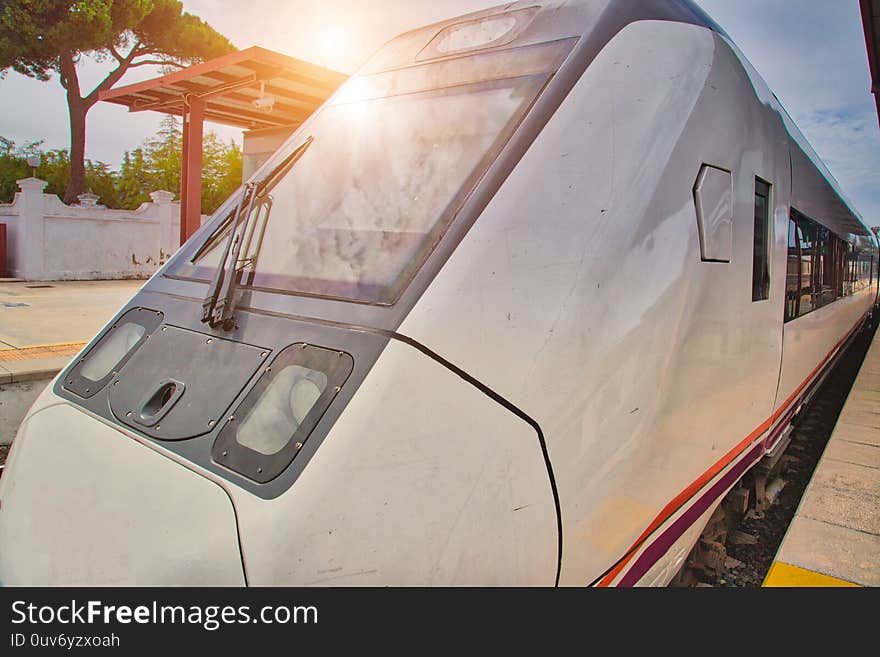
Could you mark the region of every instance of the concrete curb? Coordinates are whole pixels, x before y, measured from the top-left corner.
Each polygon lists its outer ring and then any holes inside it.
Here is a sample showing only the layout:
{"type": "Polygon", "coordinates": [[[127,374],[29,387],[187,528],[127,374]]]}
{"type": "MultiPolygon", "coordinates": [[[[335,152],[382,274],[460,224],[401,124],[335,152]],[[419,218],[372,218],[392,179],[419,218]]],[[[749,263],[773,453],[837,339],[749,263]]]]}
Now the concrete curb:
{"type": "Polygon", "coordinates": [[[73,356],[52,356],[50,357],[40,358],[18,361],[0,362],[0,384],[16,383],[53,378],[70,362],[73,356]]]}
{"type": "Polygon", "coordinates": [[[73,356],[53,356],[50,357],[0,363],[0,446],[11,444],[21,422],[32,404],[50,382],[71,360],[73,356]]]}
{"type": "Polygon", "coordinates": [[[830,439],[805,491],[763,584],[768,587],[817,586],[880,586],[880,514],[877,503],[880,493],[880,378],[880,331],[875,336],[840,414],[830,439]]]}

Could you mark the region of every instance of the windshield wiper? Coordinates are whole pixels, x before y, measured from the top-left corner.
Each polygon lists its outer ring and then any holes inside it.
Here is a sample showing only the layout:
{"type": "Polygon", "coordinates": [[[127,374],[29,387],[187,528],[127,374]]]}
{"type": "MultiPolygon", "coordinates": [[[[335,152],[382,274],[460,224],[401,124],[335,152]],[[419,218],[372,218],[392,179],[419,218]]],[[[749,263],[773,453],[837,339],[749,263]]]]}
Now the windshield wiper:
{"type": "Polygon", "coordinates": [[[311,136],[288,156],[266,176],[260,180],[247,183],[233,215],[225,248],[210,287],[210,292],[203,302],[201,322],[229,332],[235,328],[234,311],[239,299],[238,289],[244,269],[248,268],[252,279],[263,236],[272,209],[272,198],[269,193],[303,155],[314,140],[311,136]],[[261,214],[263,209],[260,231],[257,240],[253,239],[256,229],[251,226],[253,217],[261,214]],[[240,260],[243,244],[246,258],[240,260]],[[254,248],[250,256],[247,252],[253,242],[254,248]]]}

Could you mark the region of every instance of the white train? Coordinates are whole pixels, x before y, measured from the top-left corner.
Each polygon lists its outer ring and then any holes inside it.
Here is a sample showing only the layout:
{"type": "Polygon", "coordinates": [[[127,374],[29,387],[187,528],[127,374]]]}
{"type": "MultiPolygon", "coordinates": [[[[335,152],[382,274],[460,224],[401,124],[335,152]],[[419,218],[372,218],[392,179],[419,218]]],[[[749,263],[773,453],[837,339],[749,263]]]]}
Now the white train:
{"type": "Polygon", "coordinates": [[[148,282],[39,398],[21,427],[0,485],[0,580],[3,584],[498,585],[664,585],[673,577],[724,494],[774,446],[817,378],[871,311],[877,298],[877,242],[767,87],[722,30],[688,0],[526,0],[412,31],[388,43],[290,138],[289,142],[148,282]]]}

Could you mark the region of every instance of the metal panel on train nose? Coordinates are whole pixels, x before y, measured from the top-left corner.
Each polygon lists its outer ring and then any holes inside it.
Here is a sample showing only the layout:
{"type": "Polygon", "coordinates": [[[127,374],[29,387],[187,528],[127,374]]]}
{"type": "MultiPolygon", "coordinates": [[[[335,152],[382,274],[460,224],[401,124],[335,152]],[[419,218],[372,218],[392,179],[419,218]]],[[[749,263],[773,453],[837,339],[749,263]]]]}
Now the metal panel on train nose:
{"type": "Polygon", "coordinates": [[[144,434],[163,440],[179,440],[196,437],[207,433],[220,422],[229,406],[271,353],[269,349],[236,342],[172,326],[165,326],[154,334],[123,368],[110,386],[110,408],[119,421],[144,434]]]}

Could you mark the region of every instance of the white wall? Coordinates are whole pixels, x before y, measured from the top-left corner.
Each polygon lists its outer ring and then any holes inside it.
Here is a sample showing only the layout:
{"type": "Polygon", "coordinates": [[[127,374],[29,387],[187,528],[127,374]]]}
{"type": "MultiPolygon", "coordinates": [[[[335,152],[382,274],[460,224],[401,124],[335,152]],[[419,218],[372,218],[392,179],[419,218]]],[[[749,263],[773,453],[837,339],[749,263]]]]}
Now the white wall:
{"type": "Polygon", "coordinates": [[[132,211],[111,210],[101,206],[67,206],[57,196],[44,193],[46,182],[34,177],[17,181],[20,190],[11,204],[0,204],[0,223],[7,224],[7,275],[31,281],[50,280],[144,279],[150,277],[179,247],[180,204],[172,201],[174,195],[166,190],[151,193],[152,201],[132,211]]]}

